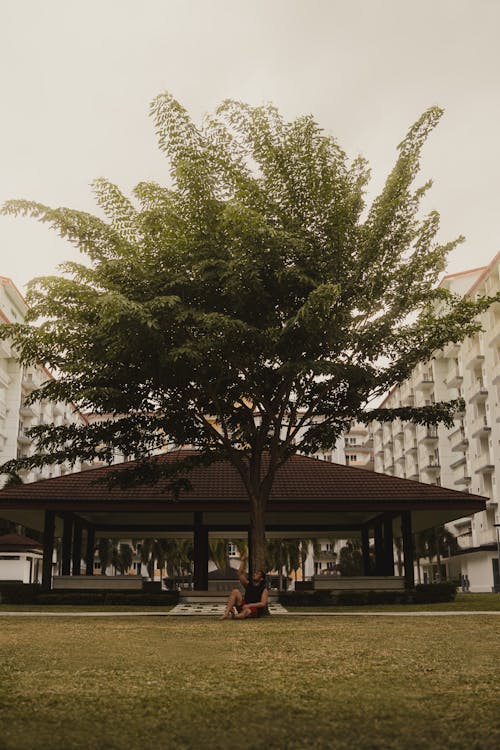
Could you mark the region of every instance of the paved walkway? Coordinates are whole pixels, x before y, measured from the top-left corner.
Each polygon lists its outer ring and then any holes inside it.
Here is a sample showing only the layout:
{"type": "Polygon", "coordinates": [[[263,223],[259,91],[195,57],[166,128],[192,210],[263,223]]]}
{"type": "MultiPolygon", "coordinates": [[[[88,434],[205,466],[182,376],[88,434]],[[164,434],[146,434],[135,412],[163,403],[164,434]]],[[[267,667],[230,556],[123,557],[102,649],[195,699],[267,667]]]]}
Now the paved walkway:
{"type": "MultiPolygon", "coordinates": [[[[207,605],[211,610],[199,611],[177,611],[177,606],[169,611],[149,611],[145,612],[135,611],[114,612],[110,611],[64,612],[32,611],[0,611],[0,617],[142,617],[170,617],[201,616],[220,617],[223,610],[216,609],[211,605],[207,605]]],[[[271,612],[274,616],[283,617],[443,617],[466,616],[500,616],[500,611],[450,611],[376,612],[296,612],[289,612],[279,605],[271,605],[277,609],[271,612]]],[[[200,609],[203,605],[191,605],[200,609]]]]}

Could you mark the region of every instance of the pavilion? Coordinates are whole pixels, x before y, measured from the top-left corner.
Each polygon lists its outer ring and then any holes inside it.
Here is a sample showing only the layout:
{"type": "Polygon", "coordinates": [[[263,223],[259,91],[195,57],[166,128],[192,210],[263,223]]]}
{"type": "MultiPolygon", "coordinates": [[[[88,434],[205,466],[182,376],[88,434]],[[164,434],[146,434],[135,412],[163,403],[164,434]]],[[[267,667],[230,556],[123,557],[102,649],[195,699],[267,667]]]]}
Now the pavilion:
{"type": "MultiPolygon", "coordinates": [[[[188,475],[192,487],[183,491],[177,499],[172,495],[166,480],[123,489],[107,482],[110,473],[129,467],[130,463],[97,468],[22,485],[14,485],[0,491],[0,517],[43,532],[43,587],[51,589],[54,540],[62,537],[62,575],[80,576],[81,559],[85,560],[87,577],[93,575],[95,541],[97,537],[180,537],[193,539],[194,561],[194,588],[202,591],[208,588],[209,536],[229,537],[247,536],[251,548],[249,501],[239,475],[229,462],[222,461],[195,469],[188,475]]],[[[485,509],[485,498],[449,489],[301,456],[295,454],[277,473],[266,513],[266,533],[268,537],[316,537],[361,538],[365,576],[369,571],[369,543],[374,539],[376,576],[394,576],[393,538],[401,536],[403,545],[405,587],[413,588],[413,534],[485,509]]],[[[179,451],[155,457],[161,461],[178,460],[179,451]]]]}

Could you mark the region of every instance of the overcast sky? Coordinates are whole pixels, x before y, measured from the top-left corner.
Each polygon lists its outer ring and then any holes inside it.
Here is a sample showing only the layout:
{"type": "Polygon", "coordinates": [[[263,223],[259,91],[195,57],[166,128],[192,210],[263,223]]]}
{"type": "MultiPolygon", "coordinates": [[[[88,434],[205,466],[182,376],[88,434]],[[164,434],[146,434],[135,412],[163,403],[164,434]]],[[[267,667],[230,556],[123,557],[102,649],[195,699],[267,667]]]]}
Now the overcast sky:
{"type": "MultiPolygon", "coordinates": [[[[396,157],[396,147],[414,121],[431,104],[443,107],[446,114],[425,147],[421,179],[435,181],[424,208],[437,208],[442,218],[440,239],[448,240],[464,233],[467,241],[450,255],[449,273],[488,263],[500,248],[500,211],[498,195],[500,168],[500,0],[192,0],[0,0],[0,62],[2,114],[0,122],[0,203],[9,198],[29,198],[51,205],[95,211],[90,184],[95,177],[104,176],[128,191],[140,180],[166,181],[167,166],[156,145],[147,105],[160,91],[169,90],[198,121],[224,98],[236,98],[256,105],[272,100],[288,119],[311,112],[325,130],[334,135],[350,156],[365,155],[372,167],[371,197],[379,190],[396,157]]],[[[0,217],[0,275],[11,277],[21,289],[32,276],[55,273],[57,264],[78,254],[49,229],[33,220],[0,217]]]]}

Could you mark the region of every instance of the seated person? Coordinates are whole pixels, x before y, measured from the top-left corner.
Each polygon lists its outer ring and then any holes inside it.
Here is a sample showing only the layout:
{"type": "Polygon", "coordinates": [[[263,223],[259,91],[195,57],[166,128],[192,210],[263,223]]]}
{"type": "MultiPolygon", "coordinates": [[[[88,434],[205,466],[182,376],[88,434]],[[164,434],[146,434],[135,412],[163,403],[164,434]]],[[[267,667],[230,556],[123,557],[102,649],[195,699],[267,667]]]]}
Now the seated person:
{"type": "Polygon", "coordinates": [[[242,555],[238,572],[238,576],[241,583],[245,590],[244,597],[239,589],[233,589],[230,593],[223,617],[220,619],[236,619],[257,618],[269,614],[268,609],[268,591],[265,579],[266,574],[265,571],[259,570],[253,573],[251,582],[248,578],[244,571],[245,567],[246,555],[242,555]]]}

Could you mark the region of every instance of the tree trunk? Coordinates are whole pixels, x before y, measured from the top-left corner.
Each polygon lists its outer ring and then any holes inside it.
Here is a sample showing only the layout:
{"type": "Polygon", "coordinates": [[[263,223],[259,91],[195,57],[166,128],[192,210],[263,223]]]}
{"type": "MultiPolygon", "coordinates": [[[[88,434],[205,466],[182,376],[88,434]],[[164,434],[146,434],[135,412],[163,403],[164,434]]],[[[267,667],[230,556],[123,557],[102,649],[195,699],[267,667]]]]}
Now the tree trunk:
{"type": "Polygon", "coordinates": [[[250,520],[251,534],[251,566],[253,571],[260,570],[265,570],[266,564],[266,548],[265,525],[265,501],[259,497],[254,496],[251,500],[251,516],[250,520]]]}

